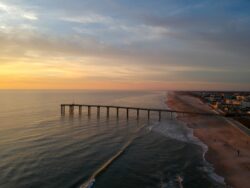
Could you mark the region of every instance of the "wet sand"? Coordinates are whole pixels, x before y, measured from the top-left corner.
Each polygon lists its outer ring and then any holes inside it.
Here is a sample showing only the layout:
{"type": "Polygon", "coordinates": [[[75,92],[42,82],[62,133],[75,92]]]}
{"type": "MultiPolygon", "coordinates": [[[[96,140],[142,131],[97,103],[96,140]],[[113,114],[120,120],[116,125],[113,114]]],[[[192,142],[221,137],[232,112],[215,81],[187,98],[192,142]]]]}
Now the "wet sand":
{"type": "MultiPolygon", "coordinates": [[[[188,126],[193,129],[195,137],[196,136],[208,146],[208,151],[205,156],[206,160],[213,164],[215,169],[216,173],[225,178],[226,184],[232,187],[237,188],[246,188],[250,187],[250,137],[238,129],[233,126],[223,117],[205,116],[190,115],[186,115],[183,117],[177,117],[181,120],[187,123],[188,126]],[[239,150],[239,156],[237,155],[239,150]]],[[[177,110],[203,112],[212,112],[209,106],[201,102],[199,98],[194,97],[187,94],[182,94],[174,92],[168,92],[168,106],[173,109],[177,110]]]]}

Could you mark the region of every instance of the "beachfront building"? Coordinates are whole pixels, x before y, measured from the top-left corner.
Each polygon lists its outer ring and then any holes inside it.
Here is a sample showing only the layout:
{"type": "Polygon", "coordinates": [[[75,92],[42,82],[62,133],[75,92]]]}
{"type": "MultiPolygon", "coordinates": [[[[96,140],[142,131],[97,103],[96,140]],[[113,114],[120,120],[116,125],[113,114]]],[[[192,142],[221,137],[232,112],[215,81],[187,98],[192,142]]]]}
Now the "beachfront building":
{"type": "Polygon", "coordinates": [[[199,95],[203,101],[207,103],[214,109],[221,110],[226,113],[232,114],[237,113],[235,114],[246,113],[250,110],[250,98],[249,93],[245,92],[200,92],[199,95]]]}
{"type": "Polygon", "coordinates": [[[224,100],[223,104],[226,105],[228,105],[236,107],[240,107],[241,105],[241,101],[240,101],[233,99],[224,99],[224,100]]]}
{"type": "Polygon", "coordinates": [[[219,102],[215,101],[214,101],[209,105],[214,109],[218,109],[219,105],[219,102]]]}
{"type": "Polygon", "coordinates": [[[243,108],[250,108],[250,101],[242,101],[241,106],[243,108]]]}
{"type": "Polygon", "coordinates": [[[244,101],[246,98],[246,96],[241,95],[237,95],[236,98],[236,100],[240,101],[244,101]]]}

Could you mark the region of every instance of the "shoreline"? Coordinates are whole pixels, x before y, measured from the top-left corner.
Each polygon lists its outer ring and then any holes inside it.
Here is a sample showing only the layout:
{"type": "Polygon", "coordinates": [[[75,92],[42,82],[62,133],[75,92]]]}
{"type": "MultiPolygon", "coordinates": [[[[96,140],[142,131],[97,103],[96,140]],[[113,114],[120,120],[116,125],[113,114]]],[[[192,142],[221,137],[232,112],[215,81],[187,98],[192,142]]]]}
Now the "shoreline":
{"type": "MultiPolygon", "coordinates": [[[[199,138],[203,143],[207,145],[208,150],[205,154],[205,160],[212,164],[214,168],[216,173],[224,178],[225,184],[231,186],[235,188],[243,188],[248,186],[248,181],[250,178],[250,137],[231,125],[224,119],[220,117],[203,117],[196,115],[185,115],[184,117],[182,116],[177,117],[179,120],[184,122],[188,127],[193,129],[193,133],[195,137],[199,138]],[[240,151],[240,155],[238,157],[238,150],[240,151]]],[[[211,108],[207,105],[201,102],[199,98],[185,94],[179,94],[176,92],[168,92],[167,100],[167,104],[171,109],[178,110],[182,110],[198,112],[212,112],[211,108]]]]}

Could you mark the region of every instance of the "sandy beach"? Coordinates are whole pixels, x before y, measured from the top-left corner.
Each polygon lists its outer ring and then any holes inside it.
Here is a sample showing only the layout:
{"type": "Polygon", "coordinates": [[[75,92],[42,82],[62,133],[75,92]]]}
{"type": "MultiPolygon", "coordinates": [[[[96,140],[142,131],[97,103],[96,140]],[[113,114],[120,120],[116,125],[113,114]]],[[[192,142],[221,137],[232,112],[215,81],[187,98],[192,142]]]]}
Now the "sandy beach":
{"type": "MultiPolygon", "coordinates": [[[[189,115],[184,117],[177,117],[181,120],[187,123],[188,126],[193,129],[195,137],[197,137],[208,146],[208,151],[205,155],[206,160],[213,164],[215,169],[216,173],[225,178],[225,182],[229,187],[240,188],[248,188],[250,179],[250,137],[238,129],[233,126],[223,117],[215,117],[205,116],[189,115]]],[[[168,92],[168,104],[172,109],[179,110],[191,111],[204,112],[212,112],[209,106],[201,102],[198,98],[191,96],[187,94],[182,94],[175,92],[168,92]]]]}

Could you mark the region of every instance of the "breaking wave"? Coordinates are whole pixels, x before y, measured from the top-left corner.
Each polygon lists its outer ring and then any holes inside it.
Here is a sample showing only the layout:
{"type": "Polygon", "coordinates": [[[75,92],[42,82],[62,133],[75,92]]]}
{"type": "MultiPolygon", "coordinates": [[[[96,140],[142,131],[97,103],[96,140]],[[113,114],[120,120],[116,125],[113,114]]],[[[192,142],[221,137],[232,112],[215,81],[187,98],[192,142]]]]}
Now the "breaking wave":
{"type": "Polygon", "coordinates": [[[136,129],[134,133],[121,149],[107,161],[98,169],[92,174],[88,181],[80,186],[80,188],[89,188],[93,187],[97,177],[107,169],[114,161],[120,157],[131,144],[138,136],[138,134],[145,126],[145,124],[144,124],[137,129],[136,129]]]}
{"type": "Polygon", "coordinates": [[[203,159],[205,164],[202,168],[202,170],[208,174],[210,178],[217,182],[221,184],[225,184],[224,178],[218,175],[214,172],[214,167],[205,159],[205,155],[208,150],[208,146],[196,137],[195,137],[193,133],[193,129],[188,127],[186,123],[176,120],[167,120],[160,122],[155,122],[150,128],[149,126],[149,130],[154,131],[167,137],[173,139],[180,141],[189,143],[197,145],[201,147],[203,152],[203,159]]]}

